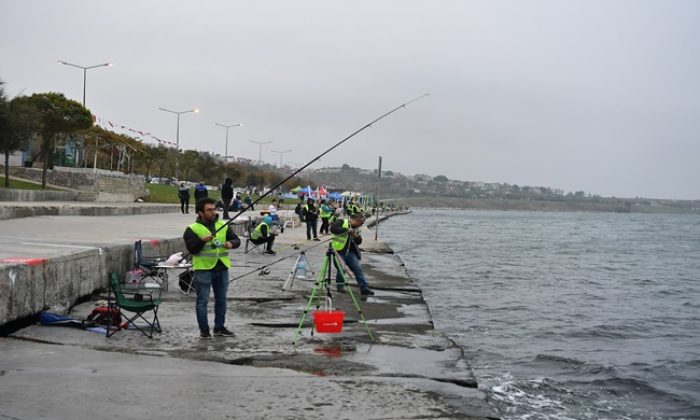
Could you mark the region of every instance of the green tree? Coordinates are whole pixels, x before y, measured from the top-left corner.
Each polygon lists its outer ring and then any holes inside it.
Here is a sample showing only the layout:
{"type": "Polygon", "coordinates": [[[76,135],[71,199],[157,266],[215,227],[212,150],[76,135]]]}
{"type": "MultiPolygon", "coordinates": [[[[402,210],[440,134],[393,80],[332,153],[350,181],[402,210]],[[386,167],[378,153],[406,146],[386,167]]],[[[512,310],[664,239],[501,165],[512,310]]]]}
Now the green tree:
{"type": "Polygon", "coordinates": [[[53,158],[51,151],[53,144],[60,135],[66,135],[81,130],[89,128],[93,123],[92,116],[90,112],[78,102],[66,98],[62,93],[50,92],[35,94],[27,98],[27,101],[37,109],[40,115],[42,144],[40,153],[43,164],[42,177],[42,188],[46,187],[46,179],[47,171],[53,158]]]}
{"type": "Polygon", "coordinates": [[[5,154],[5,187],[9,187],[9,157],[10,153],[24,146],[31,136],[35,134],[40,128],[38,111],[22,97],[16,97],[9,101],[6,96],[2,87],[3,82],[0,82],[0,150],[5,154]]]}
{"type": "Polygon", "coordinates": [[[443,183],[448,181],[448,179],[446,176],[442,175],[438,175],[433,178],[433,181],[438,182],[439,182],[443,183]]]}
{"type": "Polygon", "coordinates": [[[181,176],[182,180],[190,180],[190,174],[195,168],[197,164],[197,160],[199,159],[199,153],[194,150],[185,150],[181,155],[179,164],[181,176]]]}

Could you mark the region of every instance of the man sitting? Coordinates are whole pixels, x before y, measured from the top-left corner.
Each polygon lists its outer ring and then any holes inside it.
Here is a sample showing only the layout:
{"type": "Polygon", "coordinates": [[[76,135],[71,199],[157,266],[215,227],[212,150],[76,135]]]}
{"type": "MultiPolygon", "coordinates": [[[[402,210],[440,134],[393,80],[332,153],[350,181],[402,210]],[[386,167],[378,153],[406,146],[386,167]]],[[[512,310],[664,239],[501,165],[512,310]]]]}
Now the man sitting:
{"type": "Polygon", "coordinates": [[[276,252],[272,250],[275,238],[271,228],[272,219],[270,216],[266,216],[255,228],[251,233],[250,239],[253,244],[257,245],[266,244],[266,253],[271,254],[275,254],[276,252]]]}

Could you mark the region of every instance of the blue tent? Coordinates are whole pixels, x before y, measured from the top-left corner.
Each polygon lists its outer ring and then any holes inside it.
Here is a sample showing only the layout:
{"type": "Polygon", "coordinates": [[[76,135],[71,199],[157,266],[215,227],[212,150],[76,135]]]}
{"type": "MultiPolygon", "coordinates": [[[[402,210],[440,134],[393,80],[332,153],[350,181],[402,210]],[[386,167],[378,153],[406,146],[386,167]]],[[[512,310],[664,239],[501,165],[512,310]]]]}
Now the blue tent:
{"type": "Polygon", "coordinates": [[[328,196],[328,198],[335,200],[342,200],[343,198],[342,194],[338,192],[331,192],[328,196]]]}

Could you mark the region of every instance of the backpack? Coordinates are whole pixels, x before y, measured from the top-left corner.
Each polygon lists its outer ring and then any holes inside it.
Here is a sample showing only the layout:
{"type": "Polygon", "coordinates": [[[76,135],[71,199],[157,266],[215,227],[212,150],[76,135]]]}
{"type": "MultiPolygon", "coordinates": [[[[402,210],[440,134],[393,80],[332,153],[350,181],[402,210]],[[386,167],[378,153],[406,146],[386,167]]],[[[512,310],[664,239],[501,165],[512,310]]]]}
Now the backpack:
{"type": "Polygon", "coordinates": [[[117,326],[121,325],[122,319],[120,314],[118,308],[114,308],[105,306],[102,306],[95,308],[87,318],[87,321],[92,321],[96,323],[96,324],[108,326],[108,325],[117,326]]]}

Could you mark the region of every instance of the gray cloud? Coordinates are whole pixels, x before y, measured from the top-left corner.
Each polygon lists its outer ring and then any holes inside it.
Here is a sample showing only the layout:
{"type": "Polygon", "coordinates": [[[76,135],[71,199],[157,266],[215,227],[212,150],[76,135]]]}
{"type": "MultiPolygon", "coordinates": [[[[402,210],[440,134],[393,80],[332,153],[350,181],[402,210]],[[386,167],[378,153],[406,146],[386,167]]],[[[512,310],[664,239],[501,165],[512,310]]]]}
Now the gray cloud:
{"type": "Polygon", "coordinates": [[[57,58],[87,66],[113,60],[114,67],[88,71],[87,105],[97,116],[174,141],[175,116],[159,111],[158,107],[180,110],[200,107],[200,114],[181,116],[181,147],[223,153],[225,131],[212,123],[244,123],[243,127],[230,129],[230,153],[257,159],[257,146],[247,140],[271,141],[262,158],[275,163],[279,156],[268,151],[293,149],[284,160],[303,163],[383,112],[426,91],[432,94],[371,128],[322,161],[319,166],[343,164],[371,168],[382,154],[385,168],[406,173],[442,174],[455,179],[549,186],[604,195],[700,199],[699,141],[700,81],[700,51],[697,47],[700,3],[692,1],[365,1],[345,2],[311,1],[280,2],[262,1],[152,2],[118,1],[0,1],[0,74],[10,94],[59,91],[79,101],[82,96],[82,72],[56,63],[57,58]]]}

